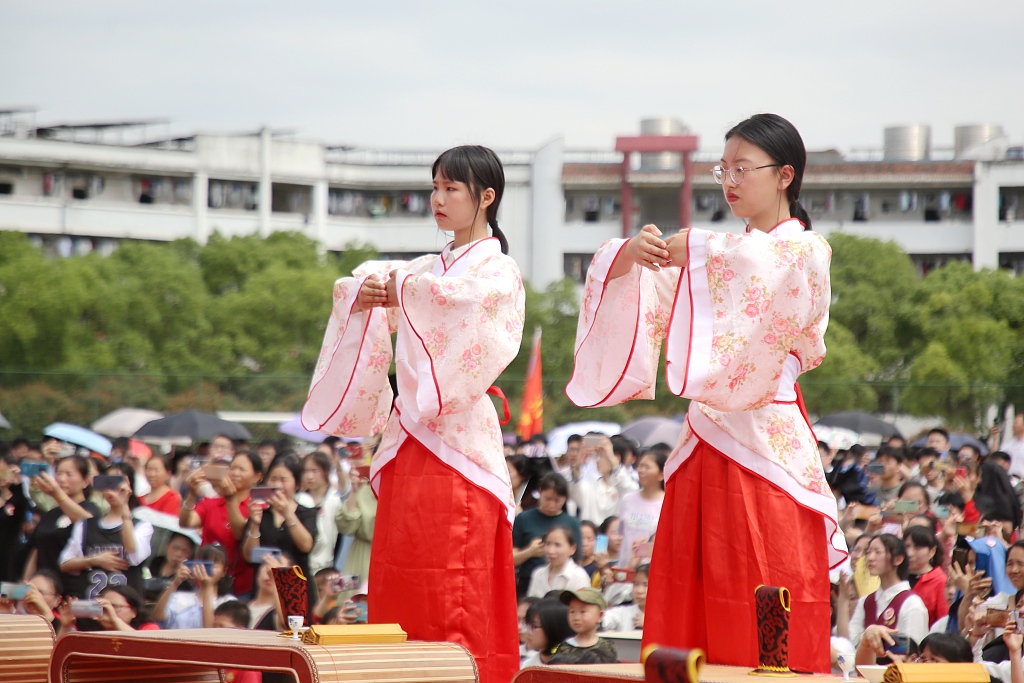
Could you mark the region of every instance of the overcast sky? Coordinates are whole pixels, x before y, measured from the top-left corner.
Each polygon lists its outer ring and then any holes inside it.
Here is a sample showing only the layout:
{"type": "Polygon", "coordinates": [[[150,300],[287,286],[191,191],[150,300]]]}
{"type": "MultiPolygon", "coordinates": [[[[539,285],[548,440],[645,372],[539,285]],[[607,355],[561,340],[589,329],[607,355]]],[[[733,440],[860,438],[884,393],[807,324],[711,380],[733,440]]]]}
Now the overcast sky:
{"type": "Polygon", "coordinates": [[[168,116],[175,132],[251,130],[263,124],[296,131],[301,137],[368,147],[438,148],[471,141],[501,148],[534,148],[560,134],[569,147],[609,149],[616,134],[636,134],[640,117],[667,115],[682,118],[702,139],[702,149],[717,150],[728,126],[757,111],[775,111],[796,123],[810,149],[881,146],[883,127],[912,121],[932,124],[932,146],[951,146],[953,125],[978,122],[1000,123],[1018,143],[1024,136],[1024,1],[877,0],[669,1],[542,0],[425,2],[370,0],[129,2],[110,0],[3,0],[0,15],[0,106],[38,106],[38,123],[168,116]]]}

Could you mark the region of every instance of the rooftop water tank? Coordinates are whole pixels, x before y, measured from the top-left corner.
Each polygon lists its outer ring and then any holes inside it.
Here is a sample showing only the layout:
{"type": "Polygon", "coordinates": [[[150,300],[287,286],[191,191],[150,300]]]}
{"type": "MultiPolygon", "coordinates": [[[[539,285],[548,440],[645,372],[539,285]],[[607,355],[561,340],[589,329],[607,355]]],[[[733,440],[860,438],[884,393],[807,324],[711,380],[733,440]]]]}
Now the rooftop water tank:
{"type": "Polygon", "coordinates": [[[1004,132],[1002,126],[995,124],[973,124],[954,127],[954,154],[957,159],[962,158],[964,154],[973,148],[1003,136],[1004,132]]]}
{"type": "MultiPolygon", "coordinates": [[[[686,126],[679,120],[667,117],[642,119],[640,123],[640,135],[656,135],[660,136],[677,135],[685,135],[689,132],[686,126]]],[[[682,157],[679,153],[663,152],[663,153],[640,154],[640,171],[679,171],[682,167],[682,157]]]]}
{"type": "Polygon", "coordinates": [[[923,124],[911,124],[909,125],[887,127],[884,131],[884,160],[889,161],[921,161],[930,159],[930,126],[923,124]]]}

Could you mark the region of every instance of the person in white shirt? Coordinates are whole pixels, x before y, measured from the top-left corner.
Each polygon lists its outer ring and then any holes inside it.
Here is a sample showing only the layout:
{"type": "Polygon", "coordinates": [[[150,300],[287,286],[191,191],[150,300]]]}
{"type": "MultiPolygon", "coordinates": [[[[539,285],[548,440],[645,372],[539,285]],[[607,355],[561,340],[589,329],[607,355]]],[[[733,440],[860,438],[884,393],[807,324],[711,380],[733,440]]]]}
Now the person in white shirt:
{"type": "Polygon", "coordinates": [[[351,489],[348,474],[341,470],[340,485],[345,493],[339,494],[338,490],[330,485],[331,461],[322,451],[318,450],[307,455],[303,460],[302,484],[304,491],[310,495],[310,507],[317,508],[317,536],[309,556],[310,571],[315,574],[321,570],[333,566],[335,558],[335,547],[339,537],[338,523],[342,517],[342,505],[351,493],[351,489]]]}
{"type": "Polygon", "coordinates": [[[547,564],[539,567],[532,574],[527,596],[542,598],[550,591],[577,590],[591,585],[591,580],[586,571],[574,562],[572,558],[576,551],[576,540],[574,532],[566,527],[557,526],[550,529],[543,537],[544,548],[547,564]]]}
{"type": "MultiPolygon", "coordinates": [[[[1010,474],[1019,478],[1024,479],[1024,413],[1015,415],[1012,424],[1012,438],[1004,439],[1002,446],[998,449],[1010,455],[1011,461],[1010,474]]],[[[998,431],[997,427],[993,427],[993,436],[998,437],[998,431]]]]}
{"type": "Polygon", "coordinates": [[[649,576],[649,563],[638,566],[635,572],[632,591],[632,603],[613,607],[606,611],[602,620],[602,630],[615,632],[643,630],[645,610],[649,576]]]}
{"type": "Polygon", "coordinates": [[[868,573],[881,579],[879,589],[859,600],[850,623],[850,639],[857,648],[857,664],[874,664],[876,659],[886,656],[887,648],[895,644],[893,636],[897,634],[904,635],[920,643],[929,632],[929,620],[927,608],[921,598],[912,592],[908,581],[909,565],[903,541],[892,534],[882,534],[870,539],[865,556],[868,573]]]}
{"type": "Polygon", "coordinates": [[[619,515],[621,501],[623,496],[639,489],[639,485],[630,477],[626,467],[621,462],[627,448],[621,444],[614,444],[607,436],[599,434],[588,434],[585,443],[592,440],[595,444],[586,448],[588,461],[594,461],[598,474],[598,479],[594,481],[584,478],[581,472],[574,469],[570,487],[570,496],[577,502],[580,520],[593,522],[596,526],[609,517],[619,515]]]}

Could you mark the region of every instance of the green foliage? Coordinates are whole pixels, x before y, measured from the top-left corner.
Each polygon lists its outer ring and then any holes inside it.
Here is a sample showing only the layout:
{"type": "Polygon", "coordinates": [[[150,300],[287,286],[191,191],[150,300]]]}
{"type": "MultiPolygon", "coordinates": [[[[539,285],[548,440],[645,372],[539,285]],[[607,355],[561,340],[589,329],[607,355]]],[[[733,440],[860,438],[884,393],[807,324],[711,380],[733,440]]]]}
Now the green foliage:
{"type": "MultiPolygon", "coordinates": [[[[195,407],[206,409],[297,410],[302,404],[330,311],[332,282],[376,254],[372,247],[351,244],[342,254],[322,254],[316,243],[299,233],[277,233],[268,238],[213,236],[205,246],[186,239],[163,245],[125,241],[113,255],[49,260],[20,233],[0,232],[0,409],[15,427],[10,433],[36,434],[43,425],[56,419],[85,423],[125,404],[171,411],[195,407]]],[[[919,278],[910,259],[894,244],[834,233],[830,241],[833,248],[831,322],[825,339],[829,351],[822,365],[801,379],[809,411],[818,414],[848,409],[905,411],[917,415],[937,415],[953,427],[978,427],[988,406],[1009,401],[1024,405],[1024,282],[1004,272],[973,271],[967,263],[954,263],[919,278]]],[[[534,327],[542,327],[546,427],[577,420],[625,421],[646,414],[674,415],[685,411],[686,401],[668,393],[661,364],[655,401],[637,401],[604,409],[584,410],[573,407],[563,393],[572,371],[579,302],[579,286],[565,279],[540,292],[527,287],[526,325],[520,354],[498,380],[517,418],[534,327]]]]}

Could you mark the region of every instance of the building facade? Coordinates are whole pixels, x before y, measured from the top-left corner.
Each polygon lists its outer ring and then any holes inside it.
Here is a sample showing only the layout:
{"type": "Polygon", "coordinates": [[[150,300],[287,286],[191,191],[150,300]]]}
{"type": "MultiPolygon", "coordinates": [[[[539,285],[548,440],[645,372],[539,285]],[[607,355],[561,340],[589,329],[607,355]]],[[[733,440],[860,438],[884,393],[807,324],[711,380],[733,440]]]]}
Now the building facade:
{"type": "MultiPolygon", "coordinates": [[[[228,237],[295,230],[316,240],[327,250],[338,251],[353,243],[372,245],[385,255],[409,256],[438,251],[449,239],[436,228],[429,206],[430,167],[438,152],[347,149],[276,136],[266,129],[250,135],[202,135],[138,144],[76,140],[63,129],[0,129],[0,229],[28,232],[41,246],[63,256],[114,249],[121,239],[166,241],[190,237],[203,244],[214,232],[228,237]]],[[[801,198],[817,229],[827,235],[839,232],[894,241],[910,254],[922,272],[951,260],[970,260],[976,268],[1024,268],[1024,167],[1021,152],[994,133],[959,136],[958,149],[942,158],[925,145],[898,150],[898,135],[884,152],[845,157],[837,152],[810,153],[801,198]]],[[[587,151],[567,149],[558,137],[537,149],[501,151],[507,184],[498,219],[525,276],[537,288],[565,276],[581,281],[594,251],[605,241],[654,222],[666,232],[678,229],[683,215],[693,227],[740,232],[745,226],[732,216],[710,172],[719,154],[696,149],[682,160],[670,152],[651,153],[651,146],[587,151]]],[[[699,140],[679,127],[662,130],[646,121],[634,141],[656,135],[699,140]]],[[[666,144],[665,149],[694,149],[666,144]]]]}

